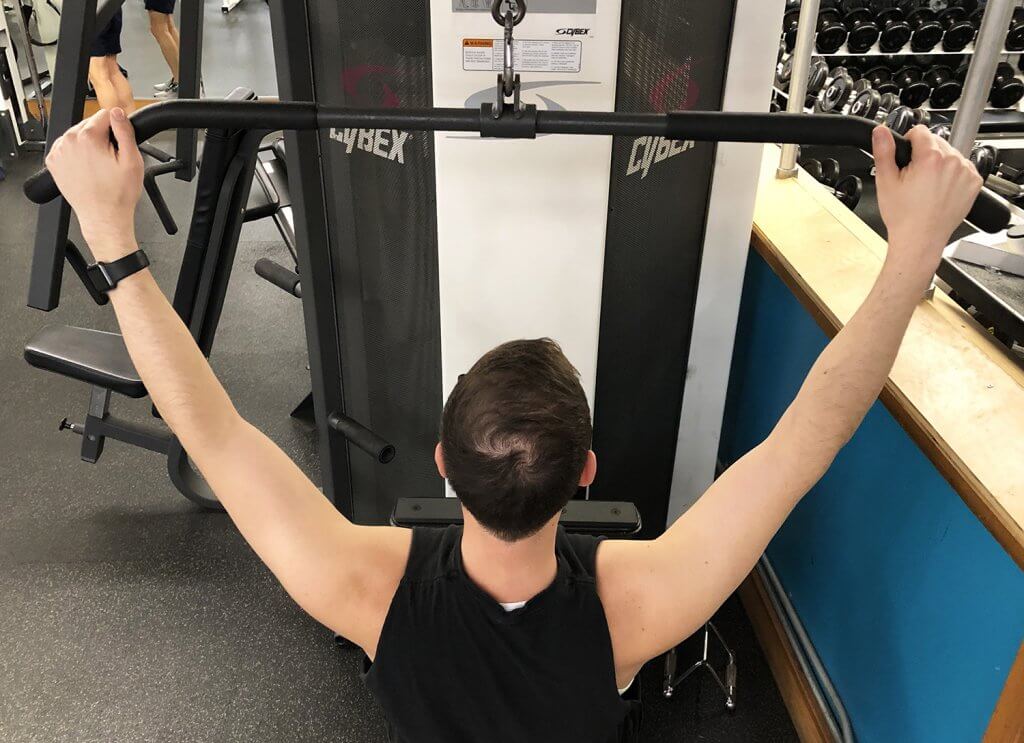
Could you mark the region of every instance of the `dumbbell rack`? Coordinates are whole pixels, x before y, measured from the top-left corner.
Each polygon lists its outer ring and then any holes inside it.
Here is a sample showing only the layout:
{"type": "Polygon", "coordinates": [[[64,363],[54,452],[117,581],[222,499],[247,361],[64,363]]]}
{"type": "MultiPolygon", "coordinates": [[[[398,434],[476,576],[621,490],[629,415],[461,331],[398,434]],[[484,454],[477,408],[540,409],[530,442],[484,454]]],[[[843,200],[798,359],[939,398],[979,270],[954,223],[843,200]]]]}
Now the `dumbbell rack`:
{"type": "MultiPolygon", "coordinates": [[[[908,44],[896,52],[883,52],[880,48],[880,42],[876,42],[867,52],[852,53],[846,43],[835,52],[819,52],[816,47],[812,57],[826,60],[831,68],[838,66],[855,66],[863,71],[889,60],[893,68],[904,65],[895,62],[905,58],[908,65],[917,60],[919,67],[946,65],[954,70],[963,62],[969,59],[975,52],[974,41],[960,51],[945,51],[939,46],[926,52],[914,52],[908,44]]],[[[998,125],[999,121],[1010,120],[1016,122],[1019,118],[1007,114],[1020,114],[1019,122],[1024,126],[1024,98],[1010,108],[985,107],[986,114],[998,114],[998,116],[982,117],[986,122],[998,125]]],[[[999,58],[1011,65],[1015,78],[1024,82],[1024,75],[1020,69],[1023,52],[1002,49],[999,58]]],[[[956,112],[957,108],[957,104],[944,108],[927,107],[927,111],[942,114],[956,112]]],[[[780,67],[787,54],[784,31],[780,46],[780,67]]],[[[776,99],[786,99],[786,92],[776,85],[776,99]]],[[[947,2],[932,2],[935,6],[945,6],[947,2]]]]}
{"type": "MultiPolygon", "coordinates": [[[[947,258],[940,268],[938,278],[947,285],[951,296],[964,306],[1024,363],[1024,279],[947,258]]],[[[1003,171],[1017,172],[1020,176],[1011,179],[1018,184],[1024,183],[1024,97],[1010,108],[998,108],[974,95],[974,105],[963,111],[976,127],[980,113],[981,129],[964,128],[969,139],[954,146],[970,148],[970,132],[977,131],[975,151],[979,150],[978,144],[996,140],[1000,145],[1002,163],[997,173],[1005,178],[989,177],[989,187],[1011,200],[1011,209],[1020,221],[1024,221],[1024,210],[1014,204],[1024,206],[1024,189],[1019,187],[1016,196],[1010,194],[1015,185],[1003,171]],[[992,184],[1000,180],[1008,189],[1003,191],[992,184]]],[[[954,71],[964,62],[970,62],[976,51],[973,43],[959,51],[945,51],[940,46],[928,52],[914,51],[907,46],[895,53],[882,52],[877,43],[865,52],[853,55],[845,45],[832,53],[819,53],[816,38],[811,56],[813,70],[814,61],[822,60],[829,66],[829,79],[836,66],[855,67],[864,73],[883,65],[893,70],[906,65],[913,65],[919,68],[942,65],[954,71]]],[[[810,171],[824,183],[817,165],[837,157],[844,167],[865,176],[874,170],[870,152],[841,154],[824,148],[805,148],[807,156],[816,158],[810,171]]],[[[877,211],[873,185],[870,180],[865,183],[865,204],[857,213],[881,235],[884,229],[877,211]]],[[[1013,78],[1022,82],[1022,52],[1007,50],[1004,46],[998,53],[998,62],[1011,65],[1013,78]]],[[[924,107],[934,124],[951,123],[960,107],[958,99],[952,106],[940,108],[924,107]]],[[[773,101],[785,110],[790,94],[776,84],[773,101]]],[[[787,51],[783,36],[779,65],[781,70],[787,51]]],[[[971,237],[969,227],[957,232],[956,238],[971,237]]],[[[789,172],[785,152],[779,174],[789,172]]],[[[818,114],[814,106],[804,105],[804,111],[818,114]]],[[[981,59],[992,60],[990,46],[981,59]]],[[[835,171],[837,163],[833,162],[822,171],[835,171]]],[[[841,105],[835,108],[836,114],[845,108],[841,105]]],[[[1022,7],[1020,1],[1011,3],[1018,8],[1022,7]]]]}

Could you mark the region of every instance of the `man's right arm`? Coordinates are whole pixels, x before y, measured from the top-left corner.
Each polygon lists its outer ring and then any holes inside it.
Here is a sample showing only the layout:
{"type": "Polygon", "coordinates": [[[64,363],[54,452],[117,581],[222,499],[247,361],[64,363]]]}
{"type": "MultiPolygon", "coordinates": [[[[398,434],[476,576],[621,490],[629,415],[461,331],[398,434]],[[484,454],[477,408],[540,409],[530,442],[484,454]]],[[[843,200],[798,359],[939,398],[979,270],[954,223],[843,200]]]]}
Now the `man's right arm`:
{"type": "MultiPolygon", "coordinates": [[[[191,335],[147,269],[123,280],[110,294],[126,346],[151,399],[249,543],[300,606],[319,621],[364,648],[372,656],[386,611],[404,568],[410,537],[405,530],[355,526],[343,517],[284,452],[239,415],[191,335]]],[[[104,111],[72,129],[56,143],[46,161],[59,187],[78,215],[81,229],[97,261],[110,263],[136,251],[133,217],[142,186],[142,162],[130,123],[117,110],[112,117],[104,111]],[[109,144],[111,130],[118,137],[118,151],[109,144]]]]}
{"type": "Polygon", "coordinates": [[[879,203],[890,237],[888,254],[877,281],[858,311],[821,354],[794,400],[767,439],[728,469],[690,510],[655,541],[606,543],[599,553],[599,582],[613,595],[604,603],[616,607],[608,613],[616,643],[616,657],[629,667],[664,652],[698,629],[742,582],[795,505],[825,473],[837,454],[852,436],[885,383],[914,310],[930,284],[950,234],[961,223],[981,188],[981,179],[971,164],[921,126],[912,130],[913,163],[901,173],[895,165],[893,136],[881,127],[876,131],[875,148],[879,203]]]}

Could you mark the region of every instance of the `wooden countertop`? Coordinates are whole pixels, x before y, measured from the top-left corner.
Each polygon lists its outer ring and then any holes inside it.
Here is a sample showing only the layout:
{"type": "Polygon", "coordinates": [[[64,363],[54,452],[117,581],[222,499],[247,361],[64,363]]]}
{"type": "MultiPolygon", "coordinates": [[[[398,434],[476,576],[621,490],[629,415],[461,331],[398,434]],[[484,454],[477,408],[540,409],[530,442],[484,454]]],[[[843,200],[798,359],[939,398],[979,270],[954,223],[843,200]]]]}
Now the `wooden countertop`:
{"type": "MultiPolygon", "coordinates": [[[[997,341],[944,293],[939,290],[917,308],[881,400],[1018,565],[1024,570],[1024,370],[997,341]]],[[[837,333],[867,295],[883,264],[886,242],[803,171],[796,179],[777,180],[775,174],[781,150],[770,144],[765,148],[754,220],[753,244],[830,337],[837,333]]]]}

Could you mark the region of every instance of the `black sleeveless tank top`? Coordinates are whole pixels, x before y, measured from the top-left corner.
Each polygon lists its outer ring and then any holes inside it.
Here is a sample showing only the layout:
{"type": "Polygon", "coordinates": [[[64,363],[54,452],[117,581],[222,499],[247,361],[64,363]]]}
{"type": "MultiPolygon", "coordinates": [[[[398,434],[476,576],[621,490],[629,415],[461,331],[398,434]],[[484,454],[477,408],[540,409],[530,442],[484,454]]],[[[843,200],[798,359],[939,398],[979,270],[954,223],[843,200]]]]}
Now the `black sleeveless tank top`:
{"type": "Polygon", "coordinates": [[[638,679],[624,697],[618,694],[609,629],[595,583],[595,556],[600,539],[558,532],[556,543],[557,575],[554,582],[520,609],[508,612],[468,578],[461,562],[461,525],[444,529],[414,528],[409,561],[386,618],[374,663],[364,660],[364,680],[385,711],[391,743],[628,743],[639,740],[640,710],[638,679]]]}

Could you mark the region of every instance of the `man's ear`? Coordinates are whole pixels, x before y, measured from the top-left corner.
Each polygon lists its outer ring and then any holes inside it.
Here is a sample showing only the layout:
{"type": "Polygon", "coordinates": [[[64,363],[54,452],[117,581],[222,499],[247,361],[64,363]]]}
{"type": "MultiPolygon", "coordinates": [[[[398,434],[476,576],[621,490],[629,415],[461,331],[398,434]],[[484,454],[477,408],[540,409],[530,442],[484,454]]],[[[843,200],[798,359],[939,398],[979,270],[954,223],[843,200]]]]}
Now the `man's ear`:
{"type": "Polygon", "coordinates": [[[589,487],[595,480],[597,472],[597,460],[596,455],[593,450],[588,451],[586,461],[579,482],[580,487],[589,487]]]}
{"type": "Polygon", "coordinates": [[[446,470],[441,443],[440,442],[435,446],[434,459],[438,472],[443,479],[447,479],[446,470]]]}

